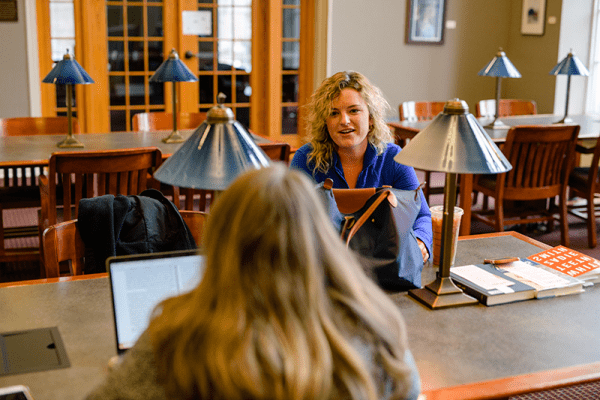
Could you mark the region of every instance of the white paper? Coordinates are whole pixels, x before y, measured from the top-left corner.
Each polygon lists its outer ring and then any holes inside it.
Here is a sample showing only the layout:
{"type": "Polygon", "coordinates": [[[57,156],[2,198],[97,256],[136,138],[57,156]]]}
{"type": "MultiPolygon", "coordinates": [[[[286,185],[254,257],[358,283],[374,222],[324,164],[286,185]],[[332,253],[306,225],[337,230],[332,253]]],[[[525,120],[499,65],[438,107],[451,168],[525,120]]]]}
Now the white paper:
{"type": "Polygon", "coordinates": [[[505,288],[515,283],[488,272],[474,265],[467,265],[465,266],[455,267],[451,268],[451,272],[466,279],[487,290],[500,289],[504,292],[509,292],[505,288]]]}
{"type": "Polygon", "coordinates": [[[503,267],[504,270],[536,284],[545,289],[561,287],[569,285],[569,281],[557,275],[538,267],[532,266],[522,261],[512,262],[511,266],[503,267]]]}
{"type": "Polygon", "coordinates": [[[211,11],[183,11],[182,14],[183,35],[212,36],[212,15],[211,11]]]}

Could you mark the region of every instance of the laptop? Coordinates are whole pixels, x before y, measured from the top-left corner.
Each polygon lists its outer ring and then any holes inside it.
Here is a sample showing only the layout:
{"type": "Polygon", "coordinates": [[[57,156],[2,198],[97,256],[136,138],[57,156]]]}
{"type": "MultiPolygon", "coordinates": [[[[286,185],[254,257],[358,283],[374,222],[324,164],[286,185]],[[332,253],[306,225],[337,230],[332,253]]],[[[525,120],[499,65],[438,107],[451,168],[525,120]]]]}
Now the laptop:
{"type": "Polygon", "coordinates": [[[121,354],[130,349],[147,327],[153,311],[162,300],[188,292],[195,288],[200,282],[204,269],[204,258],[194,250],[165,252],[111,257],[106,260],[106,264],[110,282],[117,347],[117,353],[121,354]]]}

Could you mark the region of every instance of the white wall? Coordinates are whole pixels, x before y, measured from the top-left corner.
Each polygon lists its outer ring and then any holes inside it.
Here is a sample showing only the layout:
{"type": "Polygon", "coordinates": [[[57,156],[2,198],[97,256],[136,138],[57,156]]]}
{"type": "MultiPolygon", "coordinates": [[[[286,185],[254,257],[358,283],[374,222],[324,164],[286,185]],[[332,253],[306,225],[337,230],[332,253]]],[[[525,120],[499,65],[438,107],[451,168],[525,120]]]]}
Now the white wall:
{"type": "Polygon", "coordinates": [[[0,118],[40,115],[39,70],[37,52],[37,38],[35,24],[35,0],[17,0],[18,12],[18,22],[0,22],[0,79],[0,118]],[[33,34],[27,34],[29,29],[30,33],[33,28],[33,34]]]}

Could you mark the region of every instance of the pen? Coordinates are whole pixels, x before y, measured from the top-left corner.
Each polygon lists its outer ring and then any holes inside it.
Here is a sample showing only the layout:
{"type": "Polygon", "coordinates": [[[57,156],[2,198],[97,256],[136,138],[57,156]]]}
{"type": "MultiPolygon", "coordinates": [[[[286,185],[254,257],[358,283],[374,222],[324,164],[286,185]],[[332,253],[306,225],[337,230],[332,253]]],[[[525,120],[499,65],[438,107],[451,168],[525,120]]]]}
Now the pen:
{"type": "Polygon", "coordinates": [[[518,258],[520,257],[507,257],[509,258],[491,259],[484,259],[484,263],[487,264],[491,264],[495,265],[502,264],[510,263],[521,260],[518,258]]]}

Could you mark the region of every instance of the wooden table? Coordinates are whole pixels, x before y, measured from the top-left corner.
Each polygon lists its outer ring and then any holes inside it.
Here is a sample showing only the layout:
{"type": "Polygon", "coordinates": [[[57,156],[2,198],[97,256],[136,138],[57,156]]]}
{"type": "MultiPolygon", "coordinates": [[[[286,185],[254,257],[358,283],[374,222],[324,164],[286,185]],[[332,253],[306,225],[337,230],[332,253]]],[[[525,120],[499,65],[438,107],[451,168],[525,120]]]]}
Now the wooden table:
{"type": "MultiPolygon", "coordinates": [[[[563,117],[547,114],[519,116],[500,118],[501,121],[507,124],[507,128],[501,129],[485,129],[492,140],[498,144],[505,141],[508,130],[510,126],[523,125],[551,124],[561,119],[563,117]]],[[[460,183],[459,202],[458,206],[464,210],[461,222],[460,235],[469,235],[471,227],[471,212],[473,185],[473,174],[459,174],[460,183]]],[[[579,136],[581,139],[596,138],[600,135],[600,117],[585,115],[573,115],[571,123],[580,125],[580,132],[579,136]]],[[[389,125],[394,129],[401,129],[407,127],[417,131],[423,129],[432,121],[412,122],[401,121],[403,122],[390,122],[389,125]]],[[[484,126],[492,122],[492,119],[487,119],[483,118],[478,121],[484,126]]]]}
{"type": "MultiPolygon", "coordinates": [[[[157,132],[122,132],[79,134],[72,135],[84,144],[84,148],[61,149],[55,145],[67,136],[65,135],[8,136],[0,136],[0,167],[15,166],[29,166],[46,165],[52,153],[60,151],[93,151],[130,148],[137,147],[158,147],[165,158],[174,153],[183,143],[168,144],[161,141],[169,135],[171,131],[159,131],[157,132]]],[[[252,135],[253,139],[258,143],[268,142],[269,140],[257,135],[252,135]]],[[[186,140],[195,130],[179,130],[182,135],[186,140]]]]}
{"type": "MultiPolygon", "coordinates": [[[[402,292],[390,296],[401,310],[406,322],[410,347],[416,359],[425,394],[434,398],[442,391],[456,393],[455,399],[468,399],[471,394],[456,385],[468,385],[477,388],[476,394],[497,392],[508,387],[498,385],[498,379],[520,388],[536,382],[532,376],[546,380],[567,376],[582,364],[586,370],[598,371],[600,365],[600,289],[593,287],[577,295],[507,304],[493,307],[478,305],[432,311],[402,292]]],[[[29,385],[36,400],[53,399],[79,399],[102,381],[108,361],[116,352],[109,284],[104,273],[99,275],[36,281],[53,283],[35,284],[31,282],[2,284],[0,290],[0,332],[58,326],[71,364],[70,368],[0,377],[0,387],[17,384],[29,385]]],[[[461,238],[458,243],[456,265],[479,263],[485,257],[528,256],[549,247],[512,231],[461,238]]],[[[423,284],[433,281],[436,270],[427,264],[423,274],[423,284]]]]}

